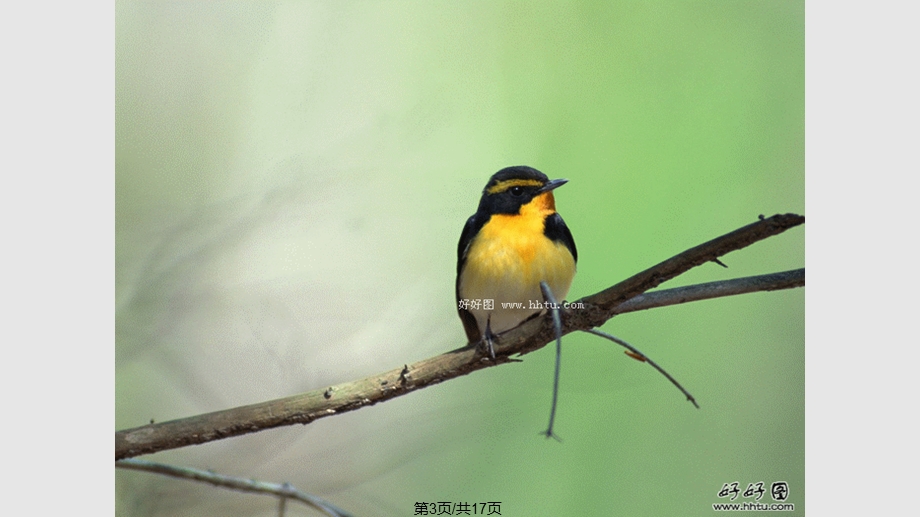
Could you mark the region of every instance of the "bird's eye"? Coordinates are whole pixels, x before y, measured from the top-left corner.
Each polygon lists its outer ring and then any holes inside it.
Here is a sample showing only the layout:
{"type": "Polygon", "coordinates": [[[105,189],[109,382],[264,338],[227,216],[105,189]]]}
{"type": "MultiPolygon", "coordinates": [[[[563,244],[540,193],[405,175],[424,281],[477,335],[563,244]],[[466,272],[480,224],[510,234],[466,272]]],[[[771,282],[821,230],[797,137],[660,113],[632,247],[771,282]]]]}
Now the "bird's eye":
{"type": "Polygon", "coordinates": [[[516,187],[511,187],[509,190],[512,195],[515,196],[520,196],[524,193],[524,188],[520,186],[514,186],[516,187]]]}

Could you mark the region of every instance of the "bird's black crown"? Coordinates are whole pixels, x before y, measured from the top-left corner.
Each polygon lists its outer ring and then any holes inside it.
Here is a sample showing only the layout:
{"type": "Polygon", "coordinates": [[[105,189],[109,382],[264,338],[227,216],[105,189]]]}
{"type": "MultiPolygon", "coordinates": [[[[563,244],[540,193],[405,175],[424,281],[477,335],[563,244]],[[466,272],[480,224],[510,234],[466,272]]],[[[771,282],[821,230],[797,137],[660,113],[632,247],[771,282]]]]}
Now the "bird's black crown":
{"type": "Polygon", "coordinates": [[[478,209],[478,213],[491,214],[514,214],[519,213],[520,207],[530,202],[549,181],[548,177],[536,169],[526,166],[512,166],[500,170],[492,176],[484,189],[478,209]]]}

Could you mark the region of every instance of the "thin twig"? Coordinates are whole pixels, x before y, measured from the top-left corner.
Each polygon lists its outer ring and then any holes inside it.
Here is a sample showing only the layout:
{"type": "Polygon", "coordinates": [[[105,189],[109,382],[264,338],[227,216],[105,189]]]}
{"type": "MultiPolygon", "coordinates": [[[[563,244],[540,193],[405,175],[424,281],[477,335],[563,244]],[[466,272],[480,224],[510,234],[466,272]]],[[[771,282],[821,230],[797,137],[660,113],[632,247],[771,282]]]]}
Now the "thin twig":
{"type": "Polygon", "coordinates": [[[541,290],[545,298],[550,304],[550,310],[552,317],[555,334],[556,350],[556,356],[554,372],[552,399],[550,416],[547,430],[542,433],[548,438],[553,438],[561,442],[561,438],[554,433],[553,430],[558,398],[561,362],[561,349],[562,327],[560,312],[558,303],[547,283],[541,280],[540,284],[541,290]]]}
{"type": "Polygon", "coordinates": [[[733,279],[649,292],[639,295],[622,304],[616,309],[616,313],[620,314],[716,298],[762,291],[772,291],[805,286],[805,268],[776,273],[733,279]]]}
{"type": "Polygon", "coordinates": [[[278,497],[282,502],[280,507],[283,511],[283,502],[289,499],[300,501],[330,517],[353,517],[353,515],[320,498],[298,490],[288,483],[279,484],[241,478],[219,474],[209,471],[171,465],[132,458],[116,461],[116,467],[121,468],[156,473],[172,477],[197,481],[211,484],[215,486],[253,493],[270,494],[278,497]]]}
{"type": "Polygon", "coordinates": [[[695,407],[699,410],[699,406],[692,395],[675,379],[667,372],[649,357],[628,343],[612,335],[596,329],[590,329],[583,331],[591,334],[608,339],[626,348],[632,352],[631,357],[641,361],[646,362],[661,373],[685,395],[688,401],[692,402],[695,407]]]}
{"type": "MultiPolygon", "coordinates": [[[[536,318],[498,336],[495,344],[496,360],[483,362],[482,352],[474,346],[467,346],[415,363],[363,379],[284,398],[196,416],[119,431],[115,434],[115,458],[119,459],[206,442],[296,423],[307,424],[317,419],[361,408],[485,368],[512,361],[509,355],[529,353],[543,347],[556,335],[550,318],[536,318]]],[[[694,267],[804,223],[804,217],[793,214],[783,214],[764,219],[690,249],[596,294],[573,302],[577,308],[564,309],[562,334],[595,328],[621,312],[625,302],[694,267]]],[[[781,279],[751,289],[756,290],[784,289],[801,285],[781,279]]],[[[685,303],[659,299],[660,304],[685,303]]]]}
{"type": "MultiPolygon", "coordinates": [[[[286,507],[287,503],[289,497],[285,495],[280,495],[279,499],[278,510],[278,517],[284,517],[286,511],[286,507]]],[[[286,482],[282,484],[282,489],[289,490],[293,488],[289,483],[286,482]]]]}

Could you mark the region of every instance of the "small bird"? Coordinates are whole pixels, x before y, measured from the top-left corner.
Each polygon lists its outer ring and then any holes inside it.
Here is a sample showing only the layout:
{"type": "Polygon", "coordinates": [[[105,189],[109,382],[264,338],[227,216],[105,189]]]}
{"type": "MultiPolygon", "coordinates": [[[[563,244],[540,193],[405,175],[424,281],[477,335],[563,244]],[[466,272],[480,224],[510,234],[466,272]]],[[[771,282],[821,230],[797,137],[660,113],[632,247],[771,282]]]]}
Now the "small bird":
{"type": "Polygon", "coordinates": [[[567,183],[566,179],[551,180],[538,170],[525,166],[514,166],[500,170],[491,177],[483,191],[477,211],[467,221],[459,240],[456,291],[459,315],[470,343],[485,345],[491,357],[495,358],[492,337],[515,327],[544,311],[544,299],[540,284],[545,282],[556,299],[562,301],[568,292],[576,271],[577,251],[570,231],[556,210],[553,190],[567,183]]]}

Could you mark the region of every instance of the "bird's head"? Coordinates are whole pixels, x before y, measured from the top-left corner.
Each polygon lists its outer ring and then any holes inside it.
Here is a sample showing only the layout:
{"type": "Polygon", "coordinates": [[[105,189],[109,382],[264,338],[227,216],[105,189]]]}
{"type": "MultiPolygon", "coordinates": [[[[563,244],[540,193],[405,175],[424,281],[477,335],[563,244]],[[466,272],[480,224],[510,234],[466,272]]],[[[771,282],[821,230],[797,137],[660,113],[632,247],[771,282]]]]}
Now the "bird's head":
{"type": "Polygon", "coordinates": [[[555,212],[555,205],[552,190],[566,183],[566,179],[549,180],[547,176],[534,168],[523,166],[515,166],[502,169],[492,176],[484,189],[479,206],[479,211],[491,214],[521,214],[521,207],[535,204],[535,208],[545,211],[555,212]]]}

